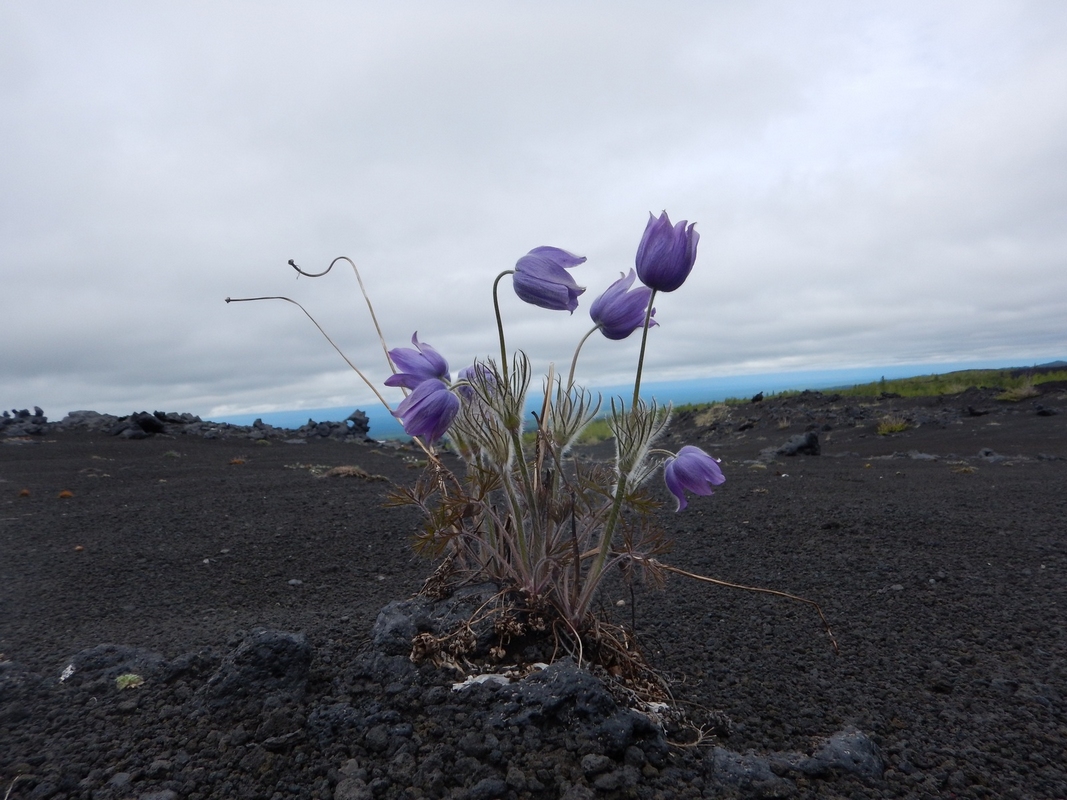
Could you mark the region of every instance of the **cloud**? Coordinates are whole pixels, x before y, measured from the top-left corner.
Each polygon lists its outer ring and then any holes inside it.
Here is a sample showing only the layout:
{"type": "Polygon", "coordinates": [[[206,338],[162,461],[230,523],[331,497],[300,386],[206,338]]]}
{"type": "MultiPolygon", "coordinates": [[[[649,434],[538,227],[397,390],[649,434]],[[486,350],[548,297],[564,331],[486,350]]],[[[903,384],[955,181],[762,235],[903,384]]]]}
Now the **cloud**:
{"type": "MultiPolygon", "coordinates": [[[[490,290],[493,278],[533,246],[553,243],[589,257],[575,275],[589,290],[573,317],[525,307],[501,283],[509,346],[527,348],[539,367],[565,364],[588,325],[587,304],[631,263],[649,211],[695,220],[702,235],[699,265],[683,289],[657,300],[661,327],[651,334],[647,380],[818,367],[1063,356],[1063,319],[1067,318],[1064,162],[1067,137],[1067,14],[1057,3],[1007,4],[857,6],[853,4],[567,4],[415,3],[396,9],[366,3],[254,4],[233,2],[176,6],[54,4],[7,6],[0,13],[0,229],[5,259],[0,378],[5,404],[124,411],[151,406],[185,410],[314,407],[367,402],[372,397],[297,308],[282,303],[224,304],[225,296],[287,295],[301,302],[374,381],[386,374],[379,344],[350,269],[298,280],[286,260],[319,271],[340,253],[356,259],[391,346],[402,346],[416,328],[458,367],[497,350],[490,290]]],[[[636,342],[588,344],[579,371],[589,382],[621,382],[634,365],[636,342]]]]}

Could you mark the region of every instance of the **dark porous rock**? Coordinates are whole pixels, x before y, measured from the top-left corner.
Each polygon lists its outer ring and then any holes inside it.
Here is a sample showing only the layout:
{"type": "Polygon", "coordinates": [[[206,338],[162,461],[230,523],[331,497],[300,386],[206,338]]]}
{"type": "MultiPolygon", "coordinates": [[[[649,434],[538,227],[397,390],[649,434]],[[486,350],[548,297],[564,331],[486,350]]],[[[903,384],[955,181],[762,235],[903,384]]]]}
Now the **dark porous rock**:
{"type": "Polygon", "coordinates": [[[793,456],[800,454],[818,456],[821,451],[818,436],[814,431],[805,431],[807,432],[793,436],[776,450],[778,455],[793,456]]]}
{"type": "Polygon", "coordinates": [[[867,735],[856,729],[847,729],[829,737],[810,759],[805,759],[798,768],[807,774],[850,773],[873,782],[881,778],[884,773],[885,765],[878,747],[867,735]]]}
{"type": "Polygon", "coordinates": [[[877,746],[867,735],[856,729],[850,728],[832,735],[815,748],[812,756],[794,752],[773,752],[765,755],[749,752],[742,754],[719,747],[714,748],[705,761],[714,783],[743,791],[747,795],[762,797],[788,797],[793,795],[798,787],[793,778],[830,779],[843,774],[854,776],[869,785],[879,783],[885,771],[885,763],[877,746]]]}
{"type": "MultiPolygon", "coordinates": [[[[417,634],[426,633],[439,637],[454,633],[465,624],[500,591],[494,584],[479,584],[459,589],[446,599],[434,600],[421,595],[408,600],[391,602],[380,611],[371,634],[376,648],[391,655],[409,655],[412,650],[412,642],[417,634]]],[[[494,640],[492,615],[484,616],[470,627],[477,640],[475,653],[484,654],[494,640]]]]}
{"type": "Polygon", "coordinates": [[[336,703],[315,708],[307,718],[307,732],[322,749],[350,739],[357,734],[361,734],[366,730],[368,715],[348,703],[336,703]]]}
{"type": "Polygon", "coordinates": [[[7,437],[24,436],[39,436],[45,434],[48,429],[48,421],[41,408],[36,406],[32,413],[26,409],[13,409],[10,415],[5,411],[0,419],[0,433],[7,437]]]}
{"type": "Polygon", "coordinates": [[[979,450],[977,456],[991,463],[998,463],[1002,461],[1007,460],[1007,456],[999,454],[989,447],[984,447],[979,450]]]}
{"type": "Polygon", "coordinates": [[[71,658],[60,680],[68,685],[97,687],[104,683],[113,682],[119,675],[132,673],[146,679],[158,674],[164,666],[164,658],[160,653],[147,649],[115,644],[102,644],[91,648],[80,651],[71,658]]]}
{"type": "Polygon", "coordinates": [[[4,729],[8,724],[22,721],[32,716],[32,703],[44,682],[42,678],[17,662],[9,661],[0,661],[0,730],[4,729]]]}
{"type": "Polygon", "coordinates": [[[57,425],[60,430],[66,430],[83,429],[96,432],[107,432],[118,423],[118,418],[112,415],[104,414],[90,410],[79,410],[70,412],[57,425]]]}
{"type": "Polygon", "coordinates": [[[556,662],[516,683],[500,688],[497,692],[487,725],[496,727],[559,726],[565,729],[586,729],[609,756],[622,758],[629,747],[638,745],[651,763],[659,763],[665,758],[669,748],[661,728],[647,715],[639,711],[619,705],[603,682],[568,659],[556,662]]]}
{"type": "Polygon", "coordinates": [[[210,706],[218,706],[249,698],[259,698],[270,695],[283,695],[295,698],[302,696],[307,683],[312,654],[312,650],[304,635],[270,630],[258,630],[249,635],[222,663],[206,684],[203,690],[210,706]]]}
{"type": "Polygon", "coordinates": [[[366,413],[358,409],[346,418],[346,422],[350,423],[348,427],[350,432],[365,437],[368,435],[370,427],[369,419],[366,413]]]}
{"type": "Polygon", "coordinates": [[[218,669],[222,662],[222,656],[211,648],[205,648],[198,651],[183,654],[168,662],[164,665],[161,675],[163,681],[169,683],[181,679],[195,679],[208,677],[218,669]]]}
{"type": "Polygon", "coordinates": [[[173,436],[194,436],[206,439],[248,438],[256,441],[271,440],[305,443],[309,439],[365,444],[374,442],[369,437],[369,419],[363,410],[355,410],[343,421],[308,422],[296,430],[275,427],[258,419],[251,425],[208,422],[193,414],[157,410],[151,413],[143,411],[120,417],[88,410],[71,411],[59,422],[49,422],[38,406],[32,412],[26,409],[5,411],[0,416],[0,436],[11,439],[57,432],[84,431],[103,434],[127,440],[139,440],[158,435],[173,436]]]}
{"type": "Polygon", "coordinates": [[[767,757],[751,753],[743,754],[731,751],[721,747],[714,747],[705,759],[706,769],[711,783],[719,787],[744,792],[746,796],[773,798],[778,797],[788,797],[795,793],[796,785],[793,781],[775,774],[767,757]]]}
{"type": "Polygon", "coordinates": [[[146,412],[137,412],[131,416],[131,421],[143,431],[149,434],[163,433],[165,430],[165,426],[164,422],[153,414],[146,412]]]}

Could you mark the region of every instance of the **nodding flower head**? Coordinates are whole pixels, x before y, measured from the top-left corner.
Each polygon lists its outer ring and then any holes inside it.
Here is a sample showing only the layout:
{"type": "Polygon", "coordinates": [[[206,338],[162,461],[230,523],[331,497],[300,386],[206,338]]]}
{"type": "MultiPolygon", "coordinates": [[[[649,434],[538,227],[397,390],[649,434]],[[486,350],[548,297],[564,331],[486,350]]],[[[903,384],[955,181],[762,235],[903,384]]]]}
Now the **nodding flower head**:
{"type": "Polygon", "coordinates": [[[467,402],[472,402],[477,395],[479,389],[484,393],[485,389],[495,387],[496,380],[492,370],[482,363],[476,363],[459,371],[457,378],[456,392],[467,402]]]}
{"type": "Polygon", "coordinates": [[[657,220],[651,214],[636,255],[637,276],[649,288],[664,292],[674,291],[682,285],[690,273],[695,262],[699,235],[694,229],[695,223],[690,225],[684,220],[673,226],[665,210],[657,220]]]}
{"type": "MultiPolygon", "coordinates": [[[[635,273],[632,268],[628,274],[611,284],[605,292],[594,301],[590,308],[590,316],[607,339],[618,340],[624,339],[644,324],[645,316],[652,290],[642,285],[635,289],[630,289],[635,279],[635,273]]],[[[659,323],[650,318],[650,327],[659,323]]],[[[650,313],[655,314],[655,309],[650,313]]]]}
{"type": "Polygon", "coordinates": [[[411,340],[416,348],[396,348],[389,351],[389,356],[400,371],[385,380],[385,385],[393,387],[399,386],[413,390],[427,380],[449,380],[449,369],[447,361],[430,345],[418,342],[416,331],[411,340]]]}
{"type": "Polygon", "coordinates": [[[572,313],[578,306],[578,296],[586,290],[577,284],[567,270],[586,261],[586,257],[576,256],[557,247],[543,246],[534,249],[518,260],[513,277],[514,289],[519,298],[528,303],[551,310],[566,310],[572,313]]]}
{"type": "Polygon", "coordinates": [[[399,405],[393,415],[400,420],[406,433],[411,436],[420,438],[431,444],[441,438],[448,429],[460,409],[460,401],[442,381],[432,378],[420,384],[399,405]]]}
{"type": "Polygon", "coordinates": [[[687,508],[686,490],[698,495],[713,495],[713,487],[724,483],[725,479],[717,460],[699,448],[687,445],[681,448],[676,456],[667,460],[664,467],[664,479],[667,487],[678,499],[677,512],[687,508]]]}

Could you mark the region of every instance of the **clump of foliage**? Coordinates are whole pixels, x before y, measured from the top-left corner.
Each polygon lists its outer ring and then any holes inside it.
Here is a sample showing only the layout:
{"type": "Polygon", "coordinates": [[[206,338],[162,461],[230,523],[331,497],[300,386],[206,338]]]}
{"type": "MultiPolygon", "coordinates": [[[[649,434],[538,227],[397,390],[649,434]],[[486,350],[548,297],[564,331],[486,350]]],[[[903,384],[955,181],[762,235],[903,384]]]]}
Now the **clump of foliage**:
{"type": "Polygon", "coordinates": [[[120,690],[132,689],[141,687],[145,682],[143,677],[134,673],[124,673],[116,677],[116,688],[120,690]]]}
{"type": "Polygon", "coordinates": [[[1041,392],[1037,389],[1031,376],[1027,376],[1027,379],[1019,385],[1008,389],[997,396],[997,400],[1012,402],[1017,402],[1035,397],[1040,396],[1041,392]]]}
{"type": "MultiPolygon", "coordinates": [[[[500,283],[509,275],[519,300],[552,311],[574,312],[584,291],[569,272],[587,259],[556,247],[536,247],[495,278],[492,289],[500,355],[479,359],[453,376],[446,358],[415,334],[410,348],[387,348],[365,289],[364,293],[392,374],[383,382],[406,395],[394,410],[364,373],[345,358],[426,454],[425,471],[413,486],[396,488],[391,503],[419,508],[425,522],[415,541],[417,550],[440,560],[448,578],[493,582],[511,595],[528,618],[561,626],[577,644],[598,625],[591,608],[606,575],[619,569],[629,578],[661,585],[667,573],[688,574],[659,560],[670,544],[652,514],[659,506],[648,489],[649,480],[659,472],[683,512],[691,494],[708,495],[726,480],[717,460],[694,445],[671,452],[655,446],[670,420],[671,407],[640,397],[641,379],[649,330],[657,326],[655,297],[681,288],[695,264],[699,234],[685,221],[672,225],[666,213],[650,217],[636,253],[636,268],[607,287],[588,309],[594,327],[578,342],[565,377],[551,368],[540,384],[544,400],[528,417],[524,411],[533,380],[531,363],[523,350],[508,351],[499,294],[500,283]],[[615,341],[640,331],[641,342],[631,398],[609,398],[604,420],[597,419],[605,404],[602,397],[575,382],[581,348],[595,333],[615,341]],[[610,463],[592,464],[570,458],[574,443],[607,434],[615,443],[615,458],[610,463]],[[463,459],[465,470],[456,474],[439,458],[436,446],[442,439],[463,459]]],[[[318,277],[327,273],[307,273],[289,261],[303,276],[318,277]]],[[[725,586],[715,579],[690,576],[725,586]]]]}
{"type": "Polygon", "coordinates": [[[877,435],[887,435],[902,432],[908,429],[910,426],[908,421],[902,417],[897,415],[886,415],[880,419],[876,429],[877,435]]]}

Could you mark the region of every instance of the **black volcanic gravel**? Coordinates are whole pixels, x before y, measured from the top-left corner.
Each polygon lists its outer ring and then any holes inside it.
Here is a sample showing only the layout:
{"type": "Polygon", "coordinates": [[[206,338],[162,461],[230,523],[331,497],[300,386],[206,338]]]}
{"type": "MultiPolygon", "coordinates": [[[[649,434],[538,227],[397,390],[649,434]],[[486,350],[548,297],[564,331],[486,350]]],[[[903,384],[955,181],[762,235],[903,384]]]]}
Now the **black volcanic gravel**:
{"type": "Polygon", "coordinates": [[[836,655],[813,609],[800,603],[671,577],[664,593],[610,584],[601,599],[604,613],[635,627],[651,663],[671,680],[676,702],[708,735],[693,747],[676,747],[648,717],[618,704],[595,677],[565,661],[520,682],[452,691],[457,675],[372,646],[371,630],[382,607],[417,593],[431,567],[411,554],[410,538],[420,519],[409,509],[383,509],[388,481],[320,476],[324,467],[354,465],[398,483],[414,481],[413,452],[319,439],[304,445],[176,435],[129,441],[88,432],[56,431],[0,443],[0,797],[180,800],[199,798],[854,797],[1067,798],[1067,385],[1043,385],[1041,397],[1012,404],[979,389],[949,398],[859,400],[814,393],[734,407],[727,418],[678,413],[663,447],[694,443],[722,458],[727,484],[677,516],[665,491],[661,520],[676,542],[667,562],[696,573],[801,595],[821,604],[841,650],[836,655]],[[821,455],[776,456],[777,446],[808,429],[818,435],[821,455]],[[890,413],[911,422],[903,433],[879,437],[874,426],[890,413]],[[119,690],[116,676],[140,674],[144,685],[119,690]]]}

